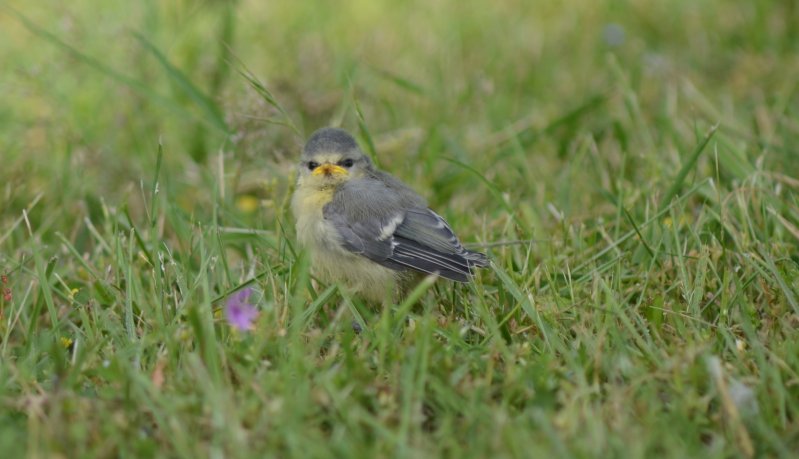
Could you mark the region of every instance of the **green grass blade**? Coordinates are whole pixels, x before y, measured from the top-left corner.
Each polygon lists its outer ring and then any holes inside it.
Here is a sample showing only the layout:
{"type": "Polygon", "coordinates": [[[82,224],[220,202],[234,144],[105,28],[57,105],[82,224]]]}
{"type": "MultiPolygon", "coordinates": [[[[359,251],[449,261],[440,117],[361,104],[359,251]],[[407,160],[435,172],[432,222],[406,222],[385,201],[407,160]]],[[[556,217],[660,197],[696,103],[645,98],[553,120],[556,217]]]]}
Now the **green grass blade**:
{"type": "Polygon", "coordinates": [[[143,48],[153,55],[173,82],[200,108],[209,124],[226,133],[231,132],[226,122],[222,111],[212,99],[205,94],[182,72],[175,66],[150,42],[145,37],[139,33],[134,33],[135,38],[139,41],[143,48]]]}

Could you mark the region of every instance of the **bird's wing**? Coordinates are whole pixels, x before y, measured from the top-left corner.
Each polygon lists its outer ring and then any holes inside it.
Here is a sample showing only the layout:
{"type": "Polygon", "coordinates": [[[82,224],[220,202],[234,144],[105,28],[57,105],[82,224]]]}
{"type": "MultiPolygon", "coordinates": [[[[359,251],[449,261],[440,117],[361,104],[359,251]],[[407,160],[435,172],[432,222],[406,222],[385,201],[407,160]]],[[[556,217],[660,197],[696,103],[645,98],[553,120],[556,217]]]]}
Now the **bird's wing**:
{"type": "Polygon", "coordinates": [[[346,214],[342,212],[343,208],[337,207],[334,201],[324,206],[324,218],[333,225],[341,239],[342,244],[345,249],[355,254],[360,255],[392,269],[401,269],[401,266],[391,262],[390,259],[393,254],[392,238],[380,238],[384,228],[391,228],[391,221],[384,222],[379,218],[364,218],[360,220],[353,220],[346,214]]]}
{"type": "Polygon", "coordinates": [[[405,217],[394,233],[395,248],[392,257],[397,261],[410,267],[426,272],[438,272],[444,277],[459,281],[467,281],[474,267],[483,267],[488,265],[488,260],[484,254],[469,251],[464,248],[452,230],[443,218],[428,208],[411,208],[406,210],[405,217]]]}
{"type": "Polygon", "coordinates": [[[402,205],[397,196],[376,180],[358,180],[341,186],[332,199],[323,209],[323,216],[336,230],[345,249],[393,269],[402,268],[388,260],[393,252],[391,236],[403,217],[402,205]]]}
{"type": "Polygon", "coordinates": [[[468,281],[474,267],[488,265],[488,260],[483,254],[466,251],[445,221],[431,210],[410,204],[377,181],[363,182],[351,186],[344,186],[337,192],[332,201],[323,208],[324,216],[336,229],[346,249],[392,269],[411,269],[428,273],[437,273],[443,277],[462,282],[468,281]]]}

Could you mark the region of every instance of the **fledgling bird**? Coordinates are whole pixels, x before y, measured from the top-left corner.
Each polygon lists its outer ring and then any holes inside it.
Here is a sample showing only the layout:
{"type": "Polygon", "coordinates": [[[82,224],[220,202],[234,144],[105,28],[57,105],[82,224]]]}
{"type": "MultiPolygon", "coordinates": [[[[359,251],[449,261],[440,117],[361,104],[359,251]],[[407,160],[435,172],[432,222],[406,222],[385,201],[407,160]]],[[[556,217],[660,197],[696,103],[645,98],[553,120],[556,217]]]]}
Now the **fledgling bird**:
{"type": "Polygon", "coordinates": [[[427,207],[426,201],[402,182],[387,173],[377,170],[368,156],[363,153],[353,137],[343,130],[335,128],[323,128],[312,134],[302,152],[296,189],[291,202],[299,243],[308,249],[314,273],[323,280],[338,283],[368,301],[378,303],[402,295],[420,273],[436,273],[442,277],[460,282],[468,282],[475,267],[487,267],[490,261],[484,254],[467,250],[461,244],[445,220],[427,207]]]}

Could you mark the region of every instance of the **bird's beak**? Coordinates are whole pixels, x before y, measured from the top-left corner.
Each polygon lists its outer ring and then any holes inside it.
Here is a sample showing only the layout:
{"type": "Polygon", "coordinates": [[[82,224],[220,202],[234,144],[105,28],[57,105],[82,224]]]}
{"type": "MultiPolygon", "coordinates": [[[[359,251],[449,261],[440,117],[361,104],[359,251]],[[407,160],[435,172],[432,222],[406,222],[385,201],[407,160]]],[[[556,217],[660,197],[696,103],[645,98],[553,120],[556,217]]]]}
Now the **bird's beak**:
{"type": "Polygon", "coordinates": [[[319,166],[312,171],[311,175],[316,176],[323,175],[327,176],[336,175],[345,175],[349,172],[344,168],[334,164],[326,163],[319,166]]]}

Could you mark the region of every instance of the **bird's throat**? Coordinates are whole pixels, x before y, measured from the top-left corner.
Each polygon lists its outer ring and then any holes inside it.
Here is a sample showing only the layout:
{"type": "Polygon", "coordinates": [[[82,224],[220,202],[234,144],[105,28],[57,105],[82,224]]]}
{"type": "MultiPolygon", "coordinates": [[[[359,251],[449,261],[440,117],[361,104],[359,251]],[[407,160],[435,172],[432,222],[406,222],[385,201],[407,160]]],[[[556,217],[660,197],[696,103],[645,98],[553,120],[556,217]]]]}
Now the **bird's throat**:
{"type": "Polygon", "coordinates": [[[335,189],[334,185],[320,188],[305,187],[296,189],[294,199],[295,215],[311,214],[321,212],[323,207],[332,200],[335,189]]]}

